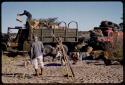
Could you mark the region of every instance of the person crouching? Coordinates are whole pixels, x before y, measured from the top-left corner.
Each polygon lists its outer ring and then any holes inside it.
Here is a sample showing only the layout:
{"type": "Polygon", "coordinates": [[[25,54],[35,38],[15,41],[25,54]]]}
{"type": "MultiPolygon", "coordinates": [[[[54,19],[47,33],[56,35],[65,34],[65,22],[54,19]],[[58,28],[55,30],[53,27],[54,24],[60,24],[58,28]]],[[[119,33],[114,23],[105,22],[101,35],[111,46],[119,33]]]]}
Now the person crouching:
{"type": "Polygon", "coordinates": [[[44,47],[42,42],[38,40],[38,37],[36,36],[33,37],[33,42],[31,44],[31,61],[35,70],[35,76],[39,76],[39,74],[42,75],[43,70],[44,66],[43,59],[43,51],[44,47]],[[40,65],[41,73],[39,73],[38,65],[39,67],[40,65]]]}

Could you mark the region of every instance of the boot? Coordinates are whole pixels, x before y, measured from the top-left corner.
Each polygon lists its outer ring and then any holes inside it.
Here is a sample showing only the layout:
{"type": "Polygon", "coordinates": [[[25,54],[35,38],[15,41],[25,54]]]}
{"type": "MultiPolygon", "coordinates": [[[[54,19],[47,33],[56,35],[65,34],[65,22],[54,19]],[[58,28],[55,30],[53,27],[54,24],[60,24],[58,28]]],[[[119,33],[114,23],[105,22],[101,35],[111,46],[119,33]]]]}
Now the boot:
{"type": "Polygon", "coordinates": [[[43,72],[43,68],[41,68],[41,72],[40,74],[41,76],[43,72]]]}
{"type": "Polygon", "coordinates": [[[35,69],[35,76],[39,76],[39,70],[37,69],[35,69]]]}

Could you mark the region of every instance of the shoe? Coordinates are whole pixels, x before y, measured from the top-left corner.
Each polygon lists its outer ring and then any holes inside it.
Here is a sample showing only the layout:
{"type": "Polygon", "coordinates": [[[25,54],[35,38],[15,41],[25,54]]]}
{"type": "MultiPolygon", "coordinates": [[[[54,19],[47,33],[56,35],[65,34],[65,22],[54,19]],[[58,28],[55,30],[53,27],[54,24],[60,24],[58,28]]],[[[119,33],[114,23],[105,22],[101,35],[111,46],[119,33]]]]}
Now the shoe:
{"type": "Polygon", "coordinates": [[[41,72],[40,74],[41,76],[43,72],[43,68],[41,68],[41,72]]]}
{"type": "Polygon", "coordinates": [[[39,76],[39,70],[37,69],[35,69],[35,76],[39,76]]]}

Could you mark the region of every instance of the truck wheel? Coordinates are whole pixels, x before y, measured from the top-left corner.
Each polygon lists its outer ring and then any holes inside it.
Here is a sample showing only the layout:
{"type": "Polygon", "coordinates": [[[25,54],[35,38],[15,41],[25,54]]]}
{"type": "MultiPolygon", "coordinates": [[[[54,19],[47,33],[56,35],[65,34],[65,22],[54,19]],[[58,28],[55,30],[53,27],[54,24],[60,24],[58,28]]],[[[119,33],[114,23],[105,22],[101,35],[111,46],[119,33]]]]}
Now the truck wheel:
{"type": "Polygon", "coordinates": [[[111,26],[112,28],[113,24],[113,23],[109,21],[104,21],[100,24],[104,27],[108,27],[111,26]]]}
{"type": "Polygon", "coordinates": [[[52,52],[52,46],[50,45],[45,45],[44,48],[44,53],[47,54],[52,52]]]}
{"type": "Polygon", "coordinates": [[[5,43],[1,43],[2,45],[1,46],[3,51],[7,51],[7,45],[5,43]]]}
{"type": "Polygon", "coordinates": [[[68,48],[65,44],[64,46],[63,44],[65,52],[68,53],[68,48]]]}

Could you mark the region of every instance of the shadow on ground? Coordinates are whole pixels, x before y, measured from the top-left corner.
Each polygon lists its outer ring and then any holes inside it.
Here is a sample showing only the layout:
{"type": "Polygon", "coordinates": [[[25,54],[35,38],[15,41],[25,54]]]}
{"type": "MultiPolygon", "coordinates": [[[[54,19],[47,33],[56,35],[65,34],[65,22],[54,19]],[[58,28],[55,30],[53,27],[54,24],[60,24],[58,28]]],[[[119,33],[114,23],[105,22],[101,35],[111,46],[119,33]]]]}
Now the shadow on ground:
{"type": "Polygon", "coordinates": [[[19,78],[25,78],[29,79],[32,78],[32,75],[21,73],[2,73],[2,76],[7,77],[11,77],[16,78],[14,77],[19,78]]]}
{"type": "Polygon", "coordinates": [[[45,66],[63,66],[61,64],[57,63],[52,63],[48,64],[43,65],[45,66]]]}

